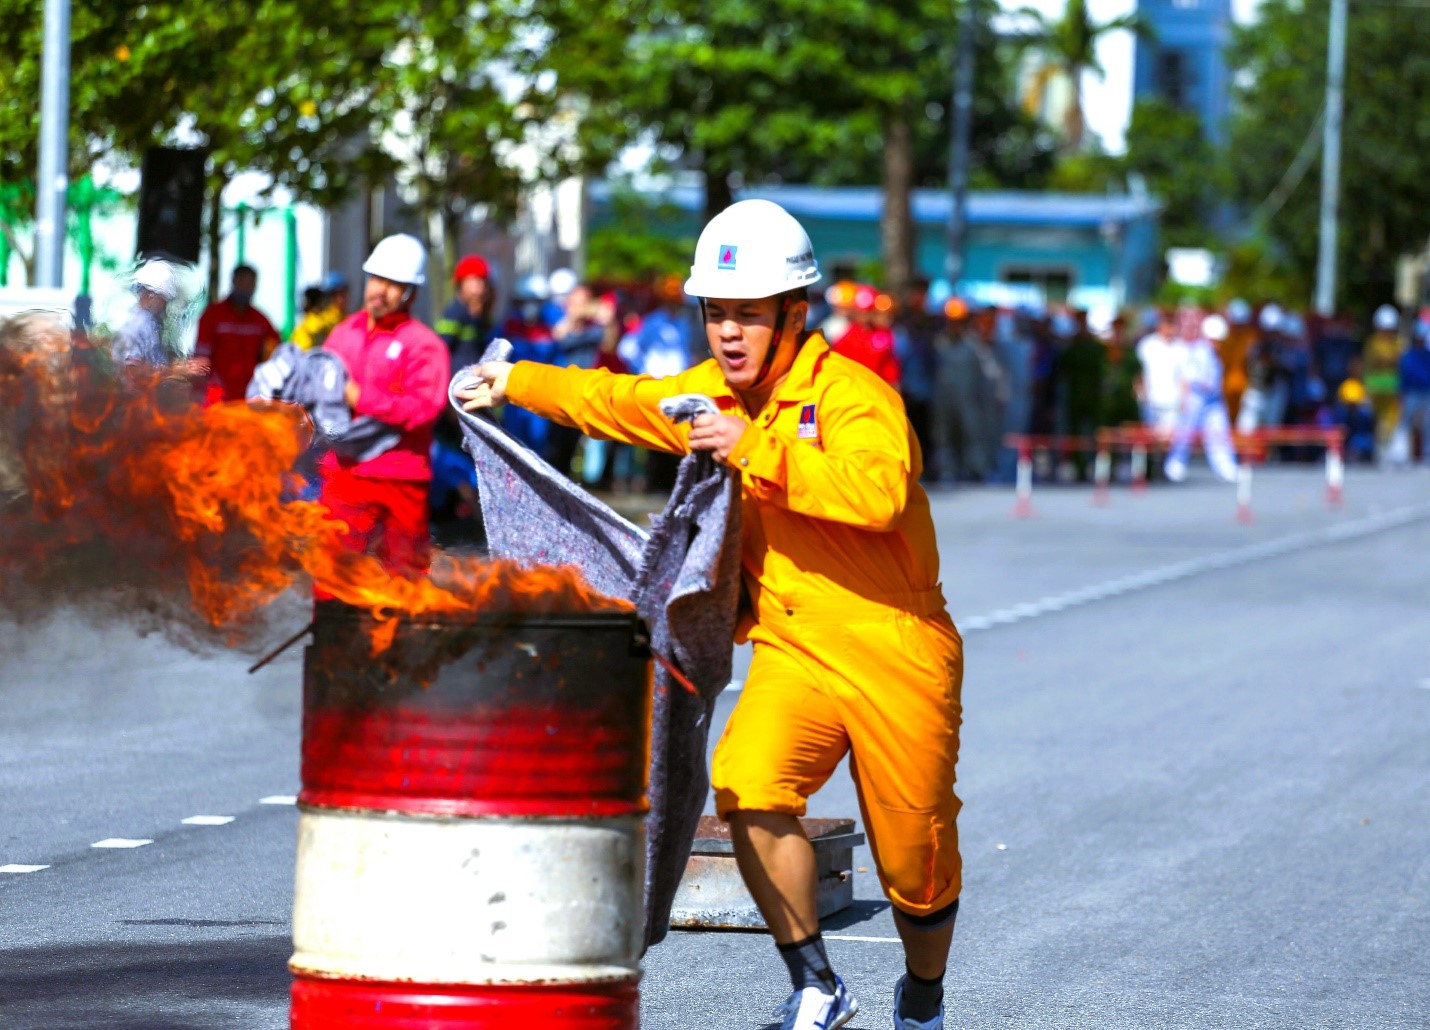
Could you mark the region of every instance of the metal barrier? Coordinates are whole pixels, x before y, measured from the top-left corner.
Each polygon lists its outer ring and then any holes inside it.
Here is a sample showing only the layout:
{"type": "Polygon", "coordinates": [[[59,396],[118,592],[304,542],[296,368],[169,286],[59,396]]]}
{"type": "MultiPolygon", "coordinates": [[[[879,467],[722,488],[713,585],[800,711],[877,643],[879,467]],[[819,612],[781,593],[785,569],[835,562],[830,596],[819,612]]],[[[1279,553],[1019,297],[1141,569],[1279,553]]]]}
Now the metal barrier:
{"type": "MultiPolygon", "coordinates": [[[[1110,504],[1115,454],[1126,453],[1129,457],[1130,486],[1133,494],[1146,491],[1150,459],[1171,446],[1171,436],[1138,424],[1099,429],[1094,437],[1047,434],[1007,434],[1003,443],[1018,452],[1014,518],[1033,517],[1034,456],[1041,451],[1066,456],[1077,453],[1093,455],[1094,485],[1092,503],[1100,507],[1110,504]]],[[[1239,459],[1236,483],[1238,521],[1251,523],[1252,467],[1266,462],[1271,449],[1279,447],[1319,447],[1325,450],[1326,499],[1329,506],[1338,507],[1344,500],[1344,431],[1341,427],[1294,426],[1261,429],[1247,434],[1232,434],[1232,445],[1239,459]]],[[[1202,432],[1192,433],[1191,444],[1194,450],[1204,450],[1202,432]]]]}

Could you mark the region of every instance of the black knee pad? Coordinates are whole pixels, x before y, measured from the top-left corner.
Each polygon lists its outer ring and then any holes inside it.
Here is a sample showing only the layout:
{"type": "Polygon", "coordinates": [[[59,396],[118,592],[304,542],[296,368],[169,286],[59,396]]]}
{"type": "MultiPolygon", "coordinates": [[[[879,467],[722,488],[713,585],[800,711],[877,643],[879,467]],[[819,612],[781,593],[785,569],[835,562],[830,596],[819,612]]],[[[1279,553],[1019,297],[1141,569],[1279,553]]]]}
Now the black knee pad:
{"type": "Polygon", "coordinates": [[[899,914],[903,921],[919,930],[930,931],[942,929],[955,922],[959,906],[959,899],[956,899],[947,906],[934,912],[924,915],[912,915],[899,910],[899,914]]]}

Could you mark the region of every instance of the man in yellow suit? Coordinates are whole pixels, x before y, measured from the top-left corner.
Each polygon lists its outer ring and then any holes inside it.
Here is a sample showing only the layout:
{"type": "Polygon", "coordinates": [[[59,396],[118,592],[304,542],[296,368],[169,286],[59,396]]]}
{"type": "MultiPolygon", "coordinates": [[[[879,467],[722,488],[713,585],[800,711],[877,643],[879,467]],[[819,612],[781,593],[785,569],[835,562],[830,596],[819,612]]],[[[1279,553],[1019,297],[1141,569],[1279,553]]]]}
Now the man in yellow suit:
{"type": "Polygon", "coordinates": [[[935,537],[927,496],[919,485],[922,457],[898,394],[873,372],[833,352],[821,335],[806,333],[807,288],[821,279],[809,239],[797,220],[773,202],[738,202],[711,221],[700,237],[686,292],[701,301],[711,360],[664,380],[524,362],[481,365],[478,383],[459,394],[469,411],[505,401],[599,437],[677,453],[707,451],[741,476],[743,491],[742,568],[750,609],[740,631],[755,647],[745,687],[716,751],[712,772],[717,811],[729,823],[740,869],[790,971],[794,992],[782,1010],[782,1030],[833,1030],[852,1019],[858,1005],[831,967],[818,928],[815,854],[797,819],[846,754],[883,889],[893,905],[908,969],[895,988],[895,1030],[943,1030],[943,979],[961,887],[954,782],[961,714],[962,645],[941,593],[935,537]],[[688,392],[710,396],[721,412],[699,416],[689,428],[671,423],[659,410],[660,400],[688,392]]]}

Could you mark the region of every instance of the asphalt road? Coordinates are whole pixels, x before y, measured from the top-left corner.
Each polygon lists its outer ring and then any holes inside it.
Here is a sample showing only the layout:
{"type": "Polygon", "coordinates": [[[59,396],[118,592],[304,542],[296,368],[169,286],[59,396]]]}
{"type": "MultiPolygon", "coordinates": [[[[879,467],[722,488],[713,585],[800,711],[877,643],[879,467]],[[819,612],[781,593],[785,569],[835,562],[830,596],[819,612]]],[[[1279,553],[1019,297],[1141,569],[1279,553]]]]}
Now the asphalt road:
{"type": "MultiPolygon", "coordinates": [[[[1007,491],[968,491],[936,497],[947,595],[966,636],[965,726],[959,771],[966,884],[949,980],[949,1027],[1424,1027],[1430,1024],[1430,747],[1430,476],[1351,474],[1343,509],[1327,511],[1312,471],[1259,472],[1254,525],[1234,524],[1231,494],[1205,479],[1092,508],[1086,491],[1039,490],[1034,520],[1014,521],[1007,491]]],[[[0,627],[0,1027],[284,1027],[295,814],[299,664],[294,654],[250,678],[239,655],[199,657],[119,627],[94,628],[61,614],[42,626],[0,627]],[[93,848],[105,839],[152,841],[134,848],[93,848]],[[184,824],[192,816],[233,817],[220,825],[184,824]]],[[[754,933],[677,933],[647,958],[642,1024],[650,1030],[765,1028],[788,989],[768,938],[754,933]]],[[[826,924],[832,958],[864,1007],[853,1028],[884,1028],[902,956],[872,873],[856,875],[856,907],[826,924]]],[[[811,804],[812,815],[856,815],[851,787],[841,772],[811,804]]],[[[720,701],[721,722],[739,696],[733,689],[720,701]]]]}

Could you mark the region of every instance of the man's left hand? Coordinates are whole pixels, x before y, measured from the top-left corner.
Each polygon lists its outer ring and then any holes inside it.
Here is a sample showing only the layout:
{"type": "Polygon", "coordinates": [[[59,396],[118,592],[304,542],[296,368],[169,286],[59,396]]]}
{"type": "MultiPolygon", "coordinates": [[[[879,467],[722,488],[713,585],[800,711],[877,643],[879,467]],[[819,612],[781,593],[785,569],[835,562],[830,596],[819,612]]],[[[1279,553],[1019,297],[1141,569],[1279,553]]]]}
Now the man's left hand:
{"type": "Polygon", "coordinates": [[[691,451],[708,451],[720,464],[727,464],[731,453],[749,426],[745,421],[735,416],[703,414],[693,419],[689,442],[691,451]]]}
{"type": "Polygon", "coordinates": [[[348,407],[355,410],[361,393],[361,390],[355,381],[349,380],[345,387],[344,398],[348,407]]]}

